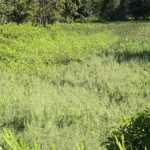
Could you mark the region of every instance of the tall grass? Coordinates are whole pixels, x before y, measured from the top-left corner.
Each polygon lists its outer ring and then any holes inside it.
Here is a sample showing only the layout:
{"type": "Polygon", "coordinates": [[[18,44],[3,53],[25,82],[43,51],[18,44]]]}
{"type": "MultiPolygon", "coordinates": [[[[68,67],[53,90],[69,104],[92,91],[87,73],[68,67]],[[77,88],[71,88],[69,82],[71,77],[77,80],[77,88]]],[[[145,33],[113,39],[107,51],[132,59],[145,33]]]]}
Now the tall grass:
{"type": "MultiPolygon", "coordinates": [[[[149,103],[150,97],[150,46],[149,42],[150,36],[150,28],[149,23],[112,23],[108,24],[59,24],[45,28],[41,27],[33,27],[29,25],[13,25],[11,24],[0,26],[0,93],[0,125],[1,129],[9,128],[14,132],[17,139],[23,138],[28,144],[34,138],[43,150],[50,149],[66,150],[75,149],[95,150],[105,148],[100,145],[109,135],[111,130],[120,120],[119,115],[124,114],[130,116],[142,109],[149,103]]],[[[2,147],[6,147],[6,143],[2,141],[2,147]]]]}

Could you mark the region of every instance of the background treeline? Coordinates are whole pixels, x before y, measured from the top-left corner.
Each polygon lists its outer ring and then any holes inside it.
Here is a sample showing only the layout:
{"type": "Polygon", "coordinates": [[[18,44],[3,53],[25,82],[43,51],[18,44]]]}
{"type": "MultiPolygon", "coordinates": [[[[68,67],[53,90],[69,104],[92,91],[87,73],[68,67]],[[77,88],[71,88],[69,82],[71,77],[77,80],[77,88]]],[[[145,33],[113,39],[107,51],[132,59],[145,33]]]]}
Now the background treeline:
{"type": "Polygon", "coordinates": [[[99,20],[120,20],[137,19],[135,20],[142,19],[149,19],[150,13],[150,0],[0,0],[0,23],[15,22],[20,23],[28,21],[30,21],[34,23],[46,24],[56,22],[64,22],[83,21],[87,19],[85,18],[89,18],[93,21],[95,17],[99,20]]]}

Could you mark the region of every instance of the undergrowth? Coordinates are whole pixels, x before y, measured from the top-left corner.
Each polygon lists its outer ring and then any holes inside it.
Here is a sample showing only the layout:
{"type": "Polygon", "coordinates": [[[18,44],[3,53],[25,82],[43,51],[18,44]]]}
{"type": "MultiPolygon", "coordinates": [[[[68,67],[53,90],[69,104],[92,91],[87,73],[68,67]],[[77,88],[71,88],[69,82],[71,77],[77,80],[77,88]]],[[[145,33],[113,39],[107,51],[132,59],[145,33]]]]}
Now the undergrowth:
{"type": "MultiPolygon", "coordinates": [[[[150,45],[149,41],[150,37],[150,28],[149,23],[135,23],[129,22],[119,23],[95,24],[57,24],[45,28],[41,27],[34,27],[29,24],[21,25],[9,24],[0,26],[0,118],[0,129],[9,129],[7,134],[11,135],[10,130],[14,135],[16,140],[20,143],[21,136],[26,146],[34,147],[34,139],[41,149],[71,150],[92,150],[105,149],[102,144],[110,134],[110,130],[120,122],[119,116],[123,114],[127,116],[133,116],[139,111],[149,104],[150,96],[150,45]]],[[[1,133],[0,140],[1,147],[8,147],[2,136],[1,133]]],[[[122,144],[121,137],[117,135],[118,143],[122,144]]],[[[126,136],[124,138],[126,142],[126,136]]]]}
{"type": "Polygon", "coordinates": [[[109,150],[119,149],[130,150],[137,150],[137,149],[141,150],[150,149],[150,113],[150,109],[148,106],[145,110],[139,113],[133,117],[131,118],[129,118],[125,116],[123,117],[123,121],[120,126],[112,131],[112,133],[111,137],[109,137],[107,142],[106,145],[109,150]],[[124,141],[121,143],[119,143],[119,141],[124,141]]]}

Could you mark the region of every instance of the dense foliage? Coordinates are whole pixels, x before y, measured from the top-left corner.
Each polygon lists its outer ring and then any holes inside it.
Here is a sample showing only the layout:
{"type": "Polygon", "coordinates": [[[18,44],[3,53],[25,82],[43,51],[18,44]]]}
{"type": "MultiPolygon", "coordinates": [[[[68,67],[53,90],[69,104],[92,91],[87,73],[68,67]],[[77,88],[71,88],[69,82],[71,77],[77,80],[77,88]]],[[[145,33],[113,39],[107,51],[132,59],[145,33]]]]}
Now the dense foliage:
{"type": "MultiPolygon", "coordinates": [[[[90,24],[88,25],[82,25],[78,24],[67,27],[67,25],[56,25],[48,26],[46,29],[41,27],[33,27],[29,24],[23,25],[7,24],[0,27],[1,34],[0,37],[1,42],[0,45],[0,59],[3,64],[1,68],[9,69],[8,70],[12,69],[16,69],[14,66],[18,68],[16,71],[28,70],[26,71],[33,73],[33,70],[39,74],[42,73],[43,67],[45,68],[45,75],[49,75],[53,67],[54,69],[60,64],[67,64],[72,61],[80,62],[84,59],[89,57],[91,54],[95,54],[98,51],[109,48],[117,39],[117,36],[114,36],[109,30],[104,32],[97,33],[93,32],[93,28],[90,24]],[[90,30],[87,32],[83,31],[85,30],[90,30]]],[[[100,32],[101,29],[101,25],[97,26],[95,25],[100,32]]]]}
{"type": "MultiPolygon", "coordinates": [[[[20,25],[10,24],[0,26],[0,119],[0,129],[4,132],[0,133],[0,146],[4,149],[8,149],[8,145],[23,147],[23,150],[29,147],[34,149],[34,147],[39,147],[43,150],[47,149],[54,150],[84,150],[97,150],[110,134],[109,131],[120,122],[119,116],[122,114],[129,116],[134,116],[140,110],[150,103],[150,42],[150,23],[126,23],[88,24],[56,24],[45,27],[34,27],[29,24],[20,25]]],[[[139,136],[138,142],[141,140],[139,136]]]]}
{"type": "Polygon", "coordinates": [[[116,142],[116,136],[121,142],[122,138],[120,137],[124,136],[124,140],[123,142],[124,148],[125,146],[127,150],[141,150],[150,149],[150,108],[148,107],[147,109],[140,113],[130,119],[124,116],[123,119],[124,119],[123,122],[119,128],[113,131],[113,137],[108,138],[107,148],[110,150],[119,149],[119,148],[116,142]]]}
{"type": "Polygon", "coordinates": [[[131,18],[134,19],[149,19],[150,13],[150,1],[148,0],[0,0],[0,21],[1,23],[14,22],[20,23],[28,21],[32,22],[36,24],[39,23],[45,25],[49,23],[58,22],[71,22],[75,21],[79,19],[84,22],[84,18],[92,18],[94,19],[89,19],[89,21],[95,21],[100,19],[111,20],[126,20],[131,18]]]}

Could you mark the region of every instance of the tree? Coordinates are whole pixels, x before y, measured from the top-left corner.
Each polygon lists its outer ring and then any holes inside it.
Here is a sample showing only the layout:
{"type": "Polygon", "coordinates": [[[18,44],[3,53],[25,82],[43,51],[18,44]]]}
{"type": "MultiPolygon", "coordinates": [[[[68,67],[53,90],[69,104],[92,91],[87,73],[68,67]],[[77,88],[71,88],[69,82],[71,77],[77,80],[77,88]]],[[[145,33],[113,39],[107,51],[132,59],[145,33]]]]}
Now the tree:
{"type": "Polygon", "coordinates": [[[148,19],[148,18],[150,14],[150,1],[148,0],[130,0],[129,5],[129,13],[135,20],[142,19],[148,19]]]}
{"type": "Polygon", "coordinates": [[[7,23],[9,21],[9,17],[11,13],[14,9],[14,6],[12,5],[12,1],[0,0],[0,23],[7,23]]]}
{"type": "Polygon", "coordinates": [[[120,0],[119,13],[120,14],[119,19],[122,20],[127,20],[128,12],[128,0],[120,0]]]}
{"type": "Polygon", "coordinates": [[[101,12],[102,18],[106,19],[107,20],[117,20],[119,17],[119,12],[120,0],[103,0],[102,5],[101,12]]]}

